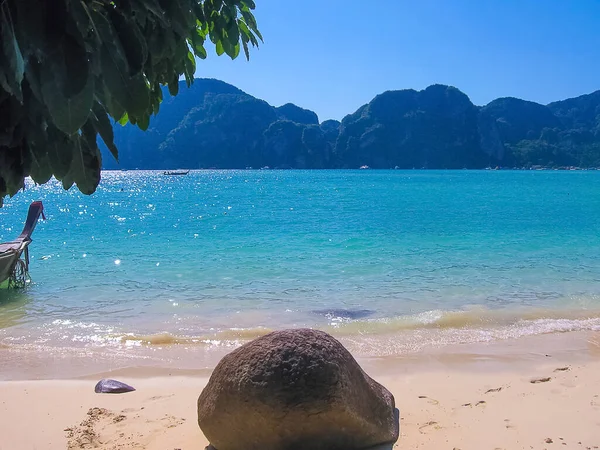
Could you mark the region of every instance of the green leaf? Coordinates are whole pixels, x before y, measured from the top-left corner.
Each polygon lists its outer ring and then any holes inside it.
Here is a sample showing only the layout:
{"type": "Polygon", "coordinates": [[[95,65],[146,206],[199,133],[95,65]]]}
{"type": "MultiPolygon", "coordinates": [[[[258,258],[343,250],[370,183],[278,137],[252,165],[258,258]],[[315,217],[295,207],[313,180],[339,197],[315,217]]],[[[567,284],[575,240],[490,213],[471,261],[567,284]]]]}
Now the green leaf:
{"type": "Polygon", "coordinates": [[[247,42],[247,40],[243,40],[242,43],[242,44],[247,61],[250,57],[249,50],[247,42]]]}
{"type": "Polygon", "coordinates": [[[154,114],[158,114],[163,97],[162,91],[161,87],[159,83],[155,83],[155,84],[152,90],[151,97],[152,104],[153,108],[153,112],[154,114]]]}
{"type": "Polygon", "coordinates": [[[243,20],[239,20],[238,23],[239,30],[242,32],[242,39],[244,36],[245,35],[248,40],[251,33],[245,22],[243,20]]]}
{"type": "Polygon", "coordinates": [[[195,14],[198,21],[203,22],[205,21],[205,17],[201,2],[193,2],[193,8],[194,14],[195,14]]]}
{"type": "Polygon", "coordinates": [[[165,7],[165,15],[169,20],[174,31],[181,37],[186,38],[194,27],[196,18],[182,7],[181,0],[167,0],[165,7]]]}
{"type": "Polygon", "coordinates": [[[236,59],[240,52],[240,47],[239,43],[233,44],[232,44],[228,41],[227,40],[227,45],[224,46],[227,54],[232,60],[236,59]]]}
{"type": "Polygon", "coordinates": [[[249,11],[242,10],[242,16],[244,20],[250,29],[259,37],[262,42],[263,40],[262,36],[257,27],[257,24],[255,19],[252,13],[248,10],[249,11]]]}
{"type": "Polygon", "coordinates": [[[257,39],[256,41],[256,37],[252,34],[250,34],[250,42],[251,42],[253,46],[258,47],[258,44],[259,46],[257,39]]]}
{"type": "Polygon", "coordinates": [[[185,67],[187,71],[192,77],[193,79],[195,72],[196,74],[196,58],[194,58],[194,54],[192,52],[188,52],[187,57],[185,61],[185,67]]]}
{"type": "Polygon", "coordinates": [[[96,96],[98,99],[104,106],[110,116],[112,116],[115,121],[120,121],[126,113],[124,107],[120,104],[116,98],[112,96],[105,84],[104,84],[101,90],[96,90],[96,96]]]}
{"type": "Polygon", "coordinates": [[[137,123],[138,126],[141,130],[145,131],[148,129],[150,121],[150,116],[147,114],[141,117],[140,117],[137,123]]]}
{"type": "Polygon", "coordinates": [[[149,107],[149,89],[142,75],[130,76],[127,70],[127,65],[122,55],[117,52],[111,53],[105,45],[102,50],[101,61],[104,83],[111,96],[118,100],[118,103],[123,106],[129,116],[139,117],[143,115],[149,107]]]}
{"type": "Polygon", "coordinates": [[[75,134],[87,120],[92,106],[94,95],[94,81],[92,77],[88,75],[87,82],[84,86],[82,91],[70,98],[66,98],[62,93],[61,84],[55,77],[55,72],[51,65],[47,65],[42,68],[41,79],[41,89],[45,104],[50,114],[55,125],[62,131],[67,134],[75,134]]]}
{"type": "Polygon", "coordinates": [[[127,113],[125,113],[118,121],[118,122],[121,126],[125,126],[129,121],[129,118],[127,113]]]}
{"type": "Polygon", "coordinates": [[[168,83],[168,89],[171,96],[175,96],[178,94],[179,90],[179,82],[177,76],[168,83]]]}
{"type": "Polygon", "coordinates": [[[5,149],[0,152],[0,188],[3,188],[2,191],[7,192],[12,198],[19,190],[24,189],[24,178],[25,174],[23,166],[22,153],[27,150],[19,146],[11,149],[5,149]]]}
{"type": "Polygon", "coordinates": [[[53,174],[53,172],[49,163],[45,143],[33,143],[28,146],[31,158],[30,176],[36,184],[44,184],[50,180],[53,174]]]}
{"type": "Polygon", "coordinates": [[[246,44],[249,40],[251,42],[253,46],[258,47],[258,42],[253,34],[248,27],[248,26],[243,20],[239,20],[238,24],[239,24],[240,31],[242,31],[241,35],[242,39],[246,39],[246,44]]]}
{"type": "Polygon", "coordinates": [[[141,31],[135,22],[113,9],[111,16],[113,25],[124,52],[129,68],[129,72],[132,77],[142,71],[148,56],[148,47],[141,31]]]}
{"type": "Polygon", "coordinates": [[[187,57],[185,60],[185,71],[184,73],[188,87],[190,87],[193,82],[194,77],[196,69],[196,65],[195,60],[193,53],[187,51],[187,57]]]}
{"type": "Polygon", "coordinates": [[[63,40],[62,48],[54,54],[52,58],[43,65],[46,69],[49,63],[51,68],[55,73],[55,79],[61,83],[60,90],[66,97],[70,98],[79,94],[86,86],[90,78],[90,67],[87,54],[81,42],[70,36],[66,35],[63,40]]]}
{"type": "Polygon", "coordinates": [[[96,143],[96,133],[93,127],[90,123],[86,123],[82,129],[82,134],[75,137],[75,141],[73,158],[68,175],[63,180],[64,185],[65,179],[72,184],[74,182],[82,193],[88,195],[94,193],[100,181],[101,175],[101,156],[96,143]]]}
{"type": "MultiPolygon", "coordinates": [[[[164,13],[160,5],[157,0],[138,0],[143,5],[143,9],[144,8],[152,13],[155,20],[158,20],[160,24],[164,27],[168,27],[168,23],[165,19],[164,13]]],[[[137,9],[141,9],[138,5],[137,9]]]]}
{"type": "Polygon", "coordinates": [[[39,64],[37,61],[30,61],[28,69],[25,73],[25,80],[29,86],[33,94],[38,101],[42,104],[44,103],[41,87],[39,64]]]}
{"type": "Polygon", "coordinates": [[[83,0],[72,0],[70,3],[70,12],[72,16],[73,20],[81,35],[85,39],[87,38],[92,30],[92,22],[82,1],[83,0]]]}
{"type": "Polygon", "coordinates": [[[202,59],[206,59],[207,55],[206,49],[204,47],[205,37],[199,29],[195,29],[197,30],[191,35],[191,42],[195,55],[202,59]]]}
{"type": "Polygon", "coordinates": [[[2,67],[4,76],[0,77],[0,81],[4,89],[16,97],[22,102],[22,98],[21,83],[24,76],[25,66],[23,57],[13,29],[12,22],[8,20],[5,11],[8,7],[3,4],[1,8],[0,27],[0,36],[2,43],[0,50],[0,67],[2,67]]]}
{"type": "Polygon", "coordinates": [[[93,115],[93,125],[96,131],[101,137],[115,159],[118,163],[118,150],[114,143],[114,132],[106,111],[102,105],[95,101],[92,109],[93,115]]]}
{"type": "Polygon", "coordinates": [[[103,44],[107,45],[110,43],[114,43],[115,39],[115,31],[106,16],[96,9],[88,7],[84,2],[83,6],[89,16],[98,46],[103,44]]]}
{"type": "Polygon", "coordinates": [[[227,32],[228,34],[228,39],[230,43],[234,46],[238,44],[239,43],[240,35],[240,31],[236,22],[234,21],[233,20],[227,32]]]}
{"type": "Polygon", "coordinates": [[[216,52],[218,56],[220,56],[225,52],[223,44],[224,43],[220,40],[216,42],[216,52]]]}
{"type": "Polygon", "coordinates": [[[17,21],[14,27],[17,34],[17,40],[23,48],[32,47],[42,49],[47,46],[47,37],[45,33],[46,29],[45,22],[47,14],[47,5],[42,5],[36,0],[22,0],[15,2],[17,11],[17,21]]]}
{"type": "Polygon", "coordinates": [[[69,172],[73,156],[73,143],[72,139],[52,126],[49,126],[47,132],[47,151],[49,159],[49,164],[56,178],[60,180],[69,172]]]}
{"type": "Polygon", "coordinates": [[[71,173],[69,173],[63,177],[61,181],[63,186],[63,189],[68,190],[73,186],[74,182],[74,181],[73,177],[71,173]]]}

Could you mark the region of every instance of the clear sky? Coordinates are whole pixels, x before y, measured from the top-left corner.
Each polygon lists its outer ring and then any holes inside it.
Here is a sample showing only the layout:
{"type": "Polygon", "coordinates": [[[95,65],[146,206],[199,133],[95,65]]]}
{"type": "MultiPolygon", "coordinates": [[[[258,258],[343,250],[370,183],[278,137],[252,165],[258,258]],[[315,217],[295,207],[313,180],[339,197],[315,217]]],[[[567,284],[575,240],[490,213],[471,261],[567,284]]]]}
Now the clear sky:
{"type": "Polygon", "coordinates": [[[233,62],[227,56],[217,57],[213,49],[208,59],[198,64],[197,76],[221,79],[275,106],[290,102],[317,112],[321,120],[342,118],[383,91],[409,88],[422,89],[433,83],[453,85],[465,92],[475,104],[482,105],[498,97],[511,96],[544,103],[588,93],[600,88],[600,0],[264,0],[255,0],[257,7],[255,14],[265,41],[258,51],[252,52],[249,63],[242,56],[233,62]]]}

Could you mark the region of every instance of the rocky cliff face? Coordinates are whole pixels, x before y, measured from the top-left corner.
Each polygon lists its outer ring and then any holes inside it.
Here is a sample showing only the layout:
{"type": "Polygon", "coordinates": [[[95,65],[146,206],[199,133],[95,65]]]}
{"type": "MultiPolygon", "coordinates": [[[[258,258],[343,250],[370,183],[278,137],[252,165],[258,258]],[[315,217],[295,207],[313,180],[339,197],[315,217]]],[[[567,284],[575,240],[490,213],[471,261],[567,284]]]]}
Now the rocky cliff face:
{"type": "Polygon", "coordinates": [[[117,124],[115,132],[115,141],[120,150],[120,165],[116,164],[109,155],[105,159],[105,168],[165,169],[174,167],[189,168],[215,168],[226,169],[269,166],[275,168],[328,168],[334,140],[337,136],[337,128],[333,120],[321,130],[317,116],[314,112],[289,104],[276,108],[261,100],[255,98],[232,86],[217,80],[198,79],[189,90],[182,85],[178,96],[171,98],[165,90],[165,98],[158,116],[152,118],[150,129],[144,132],[130,125],[120,128],[117,124]]]}
{"type": "Polygon", "coordinates": [[[319,120],[317,114],[312,111],[302,108],[290,103],[289,103],[275,109],[279,120],[286,120],[294,122],[301,124],[310,125],[319,125],[319,120]]]}
{"type": "Polygon", "coordinates": [[[596,132],[600,126],[600,90],[593,93],[561,101],[554,102],[547,105],[548,109],[560,120],[564,128],[569,129],[586,129],[596,132]]]}
{"type": "Polygon", "coordinates": [[[261,164],[260,154],[263,144],[263,132],[269,125],[277,120],[274,109],[263,101],[242,93],[236,94],[209,93],[204,96],[202,103],[190,110],[176,128],[169,132],[165,140],[159,144],[159,151],[166,167],[219,168],[224,169],[254,167],[261,164]]]}
{"type": "Polygon", "coordinates": [[[356,167],[367,165],[373,168],[445,168],[450,169],[467,167],[471,168],[480,167],[485,164],[478,131],[478,109],[470,101],[467,96],[454,87],[435,85],[419,92],[413,90],[391,91],[377,96],[374,100],[343,120],[336,146],[336,160],[341,167],[356,167]]]}
{"type": "Polygon", "coordinates": [[[544,128],[553,128],[561,126],[560,120],[556,117],[548,107],[536,103],[514,98],[501,98],[491,102],[481,109],[482,114],[488,115],[494,119],[503,143],[513,144],[525,139],[537,139],[544,128]]]}
{"type": "Polygon", "coordinates": [[[292,104],[276,108],[218,80],[198,79],[189,90],[182,86],[178,97],[170,97],[166,91],[159,115],[153,118],[149,129],[146,133],[132,126],[116,126],[115,141],[120,150],[120,166],[109,156],[105,157],[105,168],[258,168],[266,166],[273,168],[356,168],[365,165],[375,168],[421,168],[440,169],[483,168],[489,166],[569,165],[600,166],[600,91],[587,95],[550,104],[546,106],[514,98],[500,98],[482,107],[475,106],[464,93],[453,87],[435,84],[422,91],[406,90],[385,92],[340,121],[330,120],[320,123],[315,113],[292,104]]]}

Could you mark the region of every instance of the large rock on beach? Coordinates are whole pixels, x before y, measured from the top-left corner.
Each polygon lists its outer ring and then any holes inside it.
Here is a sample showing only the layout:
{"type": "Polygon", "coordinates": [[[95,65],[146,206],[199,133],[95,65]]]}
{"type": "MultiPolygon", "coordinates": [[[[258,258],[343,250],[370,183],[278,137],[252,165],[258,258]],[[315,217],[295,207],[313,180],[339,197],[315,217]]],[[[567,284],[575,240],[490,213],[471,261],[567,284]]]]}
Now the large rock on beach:
{"type": "Polygon", "coordinates": [[[216,450],[360,450],[397,441],[399,433],[399,423],[393,395],[367,375],[341,343],[325,332],[307,329],[298,329],[274,332],[259,338],[237,349],[223,358],[214,371],[198,400],[198,423],[205,436],[216,450]]]}

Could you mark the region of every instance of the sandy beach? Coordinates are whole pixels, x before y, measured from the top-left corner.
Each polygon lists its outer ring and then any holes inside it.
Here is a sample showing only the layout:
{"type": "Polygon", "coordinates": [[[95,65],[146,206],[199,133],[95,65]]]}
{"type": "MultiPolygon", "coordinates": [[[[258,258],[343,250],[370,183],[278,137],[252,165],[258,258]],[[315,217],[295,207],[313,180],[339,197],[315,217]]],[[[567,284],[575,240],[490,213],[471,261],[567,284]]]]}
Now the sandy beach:
{"type": "MultiPolygon", "coordinates": [[[[528,340],[498,342],[476,348],[462,347],[404,358],[382,358],[362,362],[368,373],[393,392],[401,414],[401,436],[395,448],[444,449],[535,449],[568,448],[594,449],[600,447],[600,333],[566,333],[543,336],[528,340]]],[[[118,395],[95,394],[93,388],[100,375],[68,380],[36,380],[8,381],[0,383],[0,450],[69,449],[106,449],[185,450],[202,449],[208,444],[196,423],[196,399],[208,380],[206,373],[124,369],[107,375],[132,384],[137,391],[118,395]]]]}

